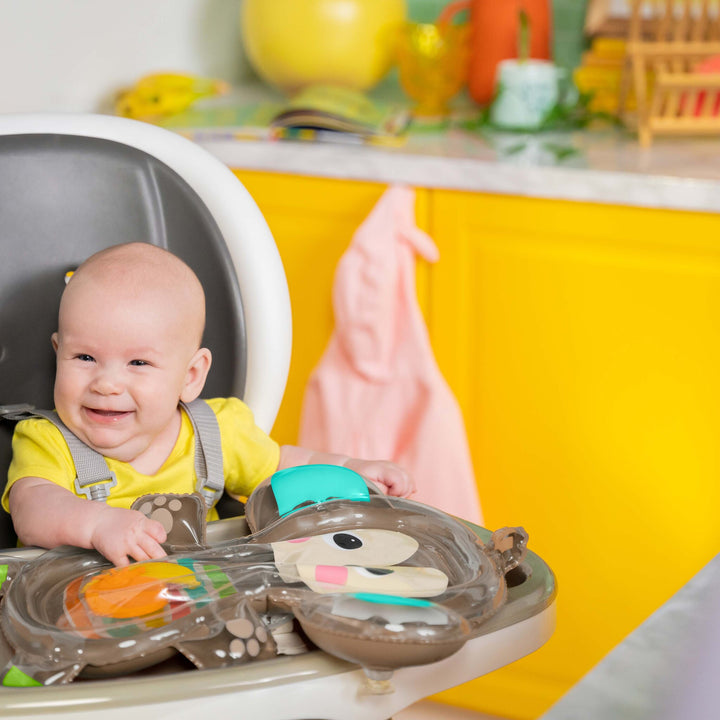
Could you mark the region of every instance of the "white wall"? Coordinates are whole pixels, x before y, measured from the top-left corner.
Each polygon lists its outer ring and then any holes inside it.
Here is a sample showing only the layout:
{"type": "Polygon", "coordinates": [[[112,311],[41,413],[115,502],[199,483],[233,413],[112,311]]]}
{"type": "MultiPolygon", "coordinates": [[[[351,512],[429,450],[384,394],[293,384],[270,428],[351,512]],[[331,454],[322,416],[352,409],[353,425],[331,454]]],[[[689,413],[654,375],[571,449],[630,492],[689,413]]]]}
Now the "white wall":
{"type": "Polygon", "coordinates": [[[183,71],[237,82],[252,74],[242,52],[239,30],[240,0],[0,0],[0,113],[42,111],[105,111],[110,108],[113,96],[120,89],[132,84],[143,74],[156,71],[183,71]]]}
{"type": "MultiPolygon", "coordinates": [[[[0,0],[0,113],[43,111],[110,111],[116,91],[133,84],[143,74],[156,71],[173,70],[221,78],[234,84],[254,75],[242,51],[239,29],[240,0],[0,0]]],[[[408,5],[419,12],[427,5],[436,9],[444,0],[409,0],[408,5]]],[[[614,13],[627,12],[627,0],[609,0],[614,13]]]]}

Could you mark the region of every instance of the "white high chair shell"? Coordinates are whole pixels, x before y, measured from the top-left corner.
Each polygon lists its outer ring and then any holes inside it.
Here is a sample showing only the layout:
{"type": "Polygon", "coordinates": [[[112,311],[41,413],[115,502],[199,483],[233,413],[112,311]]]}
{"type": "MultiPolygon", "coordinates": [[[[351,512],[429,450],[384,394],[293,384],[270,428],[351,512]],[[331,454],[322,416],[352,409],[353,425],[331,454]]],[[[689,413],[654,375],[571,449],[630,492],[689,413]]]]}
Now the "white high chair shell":
{"type": "MultiPolygon", "coordinates": [[[[289,297],[285,275],[277,249],[266,222],[249,194],[228,168],[194,143],[178,135],[144,123],[108,115],[0,115],[0,136],[22,135],[72,136],[105,140],[139,150],[155,158],[179,175],[192,189],[207,208],[218,226],[231,257],[241,290],[245,323],[247,362],[243,398],[253,411],[258,425],[269,433],[283,396],[289,364],[291,344],[291,321],[289,297]]],[[[71,239],[58,238],[58,242],[71,239]]]]}

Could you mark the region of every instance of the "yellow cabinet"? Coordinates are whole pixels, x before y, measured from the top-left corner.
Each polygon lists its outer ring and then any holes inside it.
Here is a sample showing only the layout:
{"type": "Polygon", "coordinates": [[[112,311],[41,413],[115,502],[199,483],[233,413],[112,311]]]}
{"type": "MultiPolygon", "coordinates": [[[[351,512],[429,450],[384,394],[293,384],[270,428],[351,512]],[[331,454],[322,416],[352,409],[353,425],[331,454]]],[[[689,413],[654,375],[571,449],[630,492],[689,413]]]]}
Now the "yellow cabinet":
{"type": "MultiPolygon", "coordinates": [[[[558,625],[553,639],[536,653],[494,673],[440,695],[442,701],[512,718],[536,718],[720,550],[720,371],[720,216],[424,189],[418,195],[418,219],[438,243],[442,259],[430,268],[421,266],[419,292],[438,361],[463,410],[487,527],[523,524],[530,534],[531,547],[549,563],[558,577],[558,625]]],[[[240,176],[268,219],[287,269],[294,312],[294,352],[288,391],[274,433],[281,442],[294,442],[304,385],[332,330],[330,291],[334,267],[355,230],[384,190],[383,185],[240,172],[240,176]]]]}

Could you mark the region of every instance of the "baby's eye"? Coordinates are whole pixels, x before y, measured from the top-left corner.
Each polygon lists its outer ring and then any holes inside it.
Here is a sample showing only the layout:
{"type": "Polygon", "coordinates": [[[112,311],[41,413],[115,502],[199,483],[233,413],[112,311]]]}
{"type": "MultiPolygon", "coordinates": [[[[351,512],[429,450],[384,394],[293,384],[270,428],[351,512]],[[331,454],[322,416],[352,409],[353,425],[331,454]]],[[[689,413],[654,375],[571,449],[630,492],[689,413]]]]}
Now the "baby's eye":
{"type": "Polygon", "coordinates": [[[82,353],[75,355],[76,359],[77,359],[83,362],[94,362],[94,358],[91,355],[87,354],[82,353]]]}
{"type": "Polygon", "coordinates": [[[134,360],[133,360],[128,363],[132,366],[140,367],[148,365],[146,361],[138,359],[134,360]]]}

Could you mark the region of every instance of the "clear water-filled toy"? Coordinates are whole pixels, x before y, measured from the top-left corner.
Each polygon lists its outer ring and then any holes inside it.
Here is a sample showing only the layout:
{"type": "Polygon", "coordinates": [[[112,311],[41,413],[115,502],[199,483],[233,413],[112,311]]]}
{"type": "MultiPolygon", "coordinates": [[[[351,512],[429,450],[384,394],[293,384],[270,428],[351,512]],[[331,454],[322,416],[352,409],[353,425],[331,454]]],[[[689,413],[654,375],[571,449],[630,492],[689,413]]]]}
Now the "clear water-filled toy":
{"type": "Polygon", "coordinates": [[[273,656],[279,651],[272,629],[278,620],[295,622],[302,640],[364,668],[376,692],[391,688],[382,684],[396,668],[435,662],[457,651],[507,599],[506,575],[525,558],[527,536],[522,528],[503,528],[485,544],[467,524],[417,502],[381,495],[354,472],[342,467],[309,465],[279,472],[257,489],[247,504],[247,521],[252,534],[209,546],[206,542],[202,498],[198,495],[143,496],[134,507],[163,522],[168,529],[167,558],[114,567],[97,553],[71,548],[52,550],[29,562],[5,557],[1,623],[4,637],[0,651],[0,670],[4,686],[52,685],[68,683],[80,676],[111,676],[150,667],[178,652],[198,668],[234,666],[273,656]]]}

